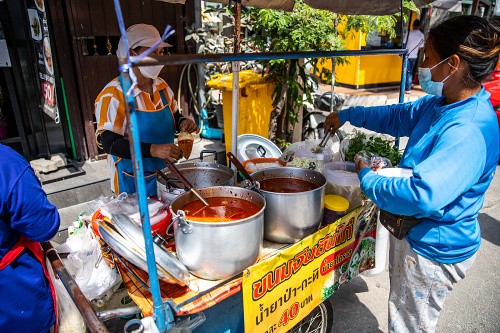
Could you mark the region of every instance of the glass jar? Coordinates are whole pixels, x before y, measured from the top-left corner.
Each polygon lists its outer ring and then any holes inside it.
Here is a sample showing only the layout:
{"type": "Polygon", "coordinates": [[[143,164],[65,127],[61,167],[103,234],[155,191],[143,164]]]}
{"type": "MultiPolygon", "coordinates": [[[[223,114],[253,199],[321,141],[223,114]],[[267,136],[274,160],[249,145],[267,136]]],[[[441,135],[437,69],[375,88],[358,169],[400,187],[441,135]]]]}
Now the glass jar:
{"type": "Polygon", "coordinates": [[[330,224],[334,222],[345,215],[349,208],[349,201],[345,198],[341,196],[337,195],[330,194],[325,196],[324,201],[324,208],[323,221],[322,225],[324,226],[330,224]]]}

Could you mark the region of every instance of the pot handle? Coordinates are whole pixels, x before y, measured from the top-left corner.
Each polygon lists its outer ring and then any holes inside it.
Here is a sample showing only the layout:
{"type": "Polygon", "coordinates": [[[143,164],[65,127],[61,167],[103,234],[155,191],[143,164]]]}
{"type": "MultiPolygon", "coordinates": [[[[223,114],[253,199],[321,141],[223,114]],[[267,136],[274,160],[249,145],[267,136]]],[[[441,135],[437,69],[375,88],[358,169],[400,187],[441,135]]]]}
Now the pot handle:
{"type": "Polygon", "coordinates": [[[260,144],[257,148],[257,153],[261,156],[259,157],[264,158],[266,154],[266,152],[265,148],[261,145],[260,144]]]}
{"type": "MultiPolygon", "coordinates": [[[[186,219],[185,212],[181,210],[177,210],[177,214],[173,219],[171,225],[173,225],[178,222],[178,227],[180,228],[181,232],[185,234],[189,234],[192,233],[192,228],[188,221],[186,219]]],[[[170,225],[167,229],[167,235],[170,228],[170,225]]]]}
{"type": "Polygon", "coordinates": [[[217,163],[217,151],[213,150],[203,150],[200,152],[200,156],[199,158],[202,163],[204,160],[204,155],[213,154],[214,156],[214,162],[217,163]]]}

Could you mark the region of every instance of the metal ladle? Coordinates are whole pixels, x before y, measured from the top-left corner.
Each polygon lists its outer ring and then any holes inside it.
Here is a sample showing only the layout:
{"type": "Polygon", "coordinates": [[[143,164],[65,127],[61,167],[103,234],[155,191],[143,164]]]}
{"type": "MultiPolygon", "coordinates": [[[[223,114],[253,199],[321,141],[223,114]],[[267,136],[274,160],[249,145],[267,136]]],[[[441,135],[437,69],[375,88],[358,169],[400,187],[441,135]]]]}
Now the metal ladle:
{"type": "Polygon", "coordinates": [[[242,174],[245,178],[253,183],[254,183],[254,181],[248,172],[234,154],[231,153],[233,152],[227,152],[226,156],[228,157],[230,161],[234,164],[237,170],[242,173],[242,174]]]}
{"type": "MultiPolygon", "coordinates": [[[[173,174],[185,185],[187,189],[193,193],[205,206],[210,206],[206,199],[201,196],[201,195],[182,174],[177,168],[170,160],[166,159],[165,162],[166,162],[168,167],[173,174]]],[[[167,178],[165,174],[159,170],[157,170],[157,173],[161,176],[166,180],[167,180],[167,178]]]]}

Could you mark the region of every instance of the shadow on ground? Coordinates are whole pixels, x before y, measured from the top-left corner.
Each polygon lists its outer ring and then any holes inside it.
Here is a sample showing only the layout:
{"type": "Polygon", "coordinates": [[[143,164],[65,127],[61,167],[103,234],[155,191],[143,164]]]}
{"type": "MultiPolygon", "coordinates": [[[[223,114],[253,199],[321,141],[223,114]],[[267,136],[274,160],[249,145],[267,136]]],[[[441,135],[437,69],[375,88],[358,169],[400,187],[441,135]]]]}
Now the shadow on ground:
{"type": "Polygon", "coordinates": [[[479,222],[481,229],[482,238],[490,242],[495,245],[500,246],[500,222],[494,218],[489,215],[484,213],[480,213],[478,217],[479,222]]]}
{"type": "MultiPolygon", "coordinates": [[[[378,328],[379,326],[377,319],[370,309],[360,302],[357,294],[368,292],[368,287],[365,281],[361,277],[356,277],[347,284],[339,288],[329,299],[332,305],[333,311],[333,324],[331,332],[354,332],[365,333],[384,332],[378,328]]],[[[387,306],[385,302],[383,306],[387,306]]]]}

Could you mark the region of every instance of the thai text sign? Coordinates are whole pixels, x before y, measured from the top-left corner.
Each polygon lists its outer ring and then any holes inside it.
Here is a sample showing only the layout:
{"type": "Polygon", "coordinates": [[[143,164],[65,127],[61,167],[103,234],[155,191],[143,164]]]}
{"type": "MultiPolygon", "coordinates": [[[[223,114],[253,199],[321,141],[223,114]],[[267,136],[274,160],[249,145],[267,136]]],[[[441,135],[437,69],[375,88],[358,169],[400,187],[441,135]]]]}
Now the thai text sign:
{"type": "Polygon", "coordinates": [[[341,285],[363,271],[375,267],[376,206],[370,203],[365,206],[359,208],[342,218],[277,254],[247,269],[243,274],[243,302],[245,318],[245,332],[259,332],[266,333],[285,332],[289,330],[306,316],[324,300],[331,296],[341,285]]]}

